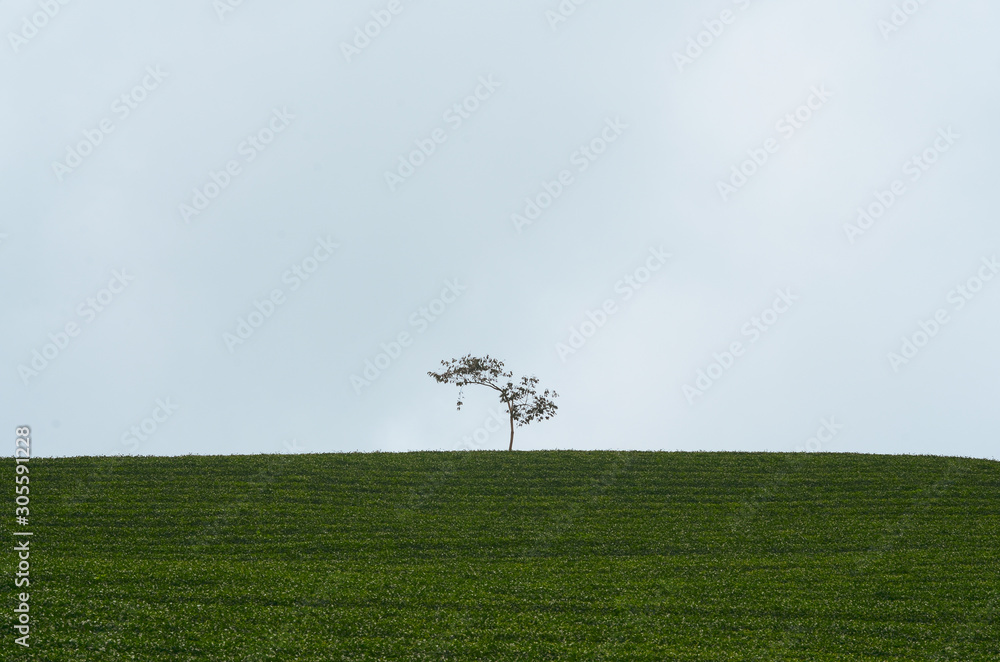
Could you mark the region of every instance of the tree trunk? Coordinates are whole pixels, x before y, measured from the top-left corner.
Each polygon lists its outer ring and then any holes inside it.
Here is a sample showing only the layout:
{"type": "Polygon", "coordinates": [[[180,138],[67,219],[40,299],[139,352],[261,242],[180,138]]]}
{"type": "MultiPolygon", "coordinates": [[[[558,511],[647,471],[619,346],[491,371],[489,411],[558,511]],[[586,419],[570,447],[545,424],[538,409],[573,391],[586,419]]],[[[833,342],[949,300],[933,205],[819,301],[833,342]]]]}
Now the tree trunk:
{"type": "Polygon", "coordinates": [[[508,401],[508,408],[510,416],[510,441],[508,450],[512,451],[513,442],[514,434],[514,420],[513,411],[511,406],[508,401]]]}

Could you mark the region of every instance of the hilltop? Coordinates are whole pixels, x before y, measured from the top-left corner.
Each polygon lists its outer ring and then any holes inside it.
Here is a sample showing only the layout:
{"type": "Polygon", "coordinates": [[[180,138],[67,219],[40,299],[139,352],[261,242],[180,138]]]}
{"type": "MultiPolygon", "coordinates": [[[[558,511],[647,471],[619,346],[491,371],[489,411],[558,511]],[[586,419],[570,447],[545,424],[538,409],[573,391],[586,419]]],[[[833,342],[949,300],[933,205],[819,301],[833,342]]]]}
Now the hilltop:
{"type": "Polygon", "coordinates": [[[18,652],[18,659],[60,660],[688,660],[971,661],[1000,659],[1000,534],[1000,462],[959,458],[830,454],[611,452],[546,451],[542,452],[445,452],[230,456],[40,458],[32,459],[32,649],[18,652]]]}

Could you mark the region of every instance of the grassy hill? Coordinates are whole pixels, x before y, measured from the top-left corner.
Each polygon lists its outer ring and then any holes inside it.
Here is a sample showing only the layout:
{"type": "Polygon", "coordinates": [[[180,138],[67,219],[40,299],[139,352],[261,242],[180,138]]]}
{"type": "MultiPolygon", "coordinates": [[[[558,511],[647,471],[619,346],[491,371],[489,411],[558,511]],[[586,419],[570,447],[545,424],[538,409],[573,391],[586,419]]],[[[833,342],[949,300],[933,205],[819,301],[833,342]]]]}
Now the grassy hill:
{"type": "MultiPolygon", "coordinates": [[[[61,660],[626,660],[775,661],[1000,660],[1000,463],[967,459],[831,454],[576,452],[427,453],[33,459],[31,469],[32,648],[24,651],[5,627],[4,659],[61,660]]],[[[8,624],[12,622],[14,552],[4,554],[8,624]]],[[[10,542],[10,516],[4,515],[0,535],[10,542]]],[[[12,483],[12,459],[2,473],[12,483]]]]}

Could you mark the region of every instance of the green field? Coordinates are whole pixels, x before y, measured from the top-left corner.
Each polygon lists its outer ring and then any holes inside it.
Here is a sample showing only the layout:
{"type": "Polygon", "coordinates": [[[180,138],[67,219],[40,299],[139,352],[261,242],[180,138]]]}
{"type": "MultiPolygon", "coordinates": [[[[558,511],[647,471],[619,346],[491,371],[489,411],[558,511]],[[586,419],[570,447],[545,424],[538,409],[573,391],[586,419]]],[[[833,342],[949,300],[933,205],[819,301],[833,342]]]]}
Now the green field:
{"type": "MultiPolygon", "coordinates": [[[[631,660],[1000,661],[1000,462],[940,457],[827,454],[607,452],[549,451],[31,459],[31,649],[16,646],[12,627],[5,628],[4,659],[61,660],[631,660]]],[[[4,554],[6,622],[13,623],[15,552],[4,554]]],[[[6,459],[3,474],[12,494],[13,460],[6,459]]],[[[12,518],[5,514],[0,533],[9,542],[12,518]]]]}

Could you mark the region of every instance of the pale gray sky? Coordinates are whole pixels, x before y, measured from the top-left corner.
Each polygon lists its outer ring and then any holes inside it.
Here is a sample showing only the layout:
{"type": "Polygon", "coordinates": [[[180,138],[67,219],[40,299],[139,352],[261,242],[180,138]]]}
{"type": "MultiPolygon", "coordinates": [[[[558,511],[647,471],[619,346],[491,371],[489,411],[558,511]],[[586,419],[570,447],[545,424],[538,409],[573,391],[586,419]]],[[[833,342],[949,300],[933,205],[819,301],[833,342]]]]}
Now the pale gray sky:
{"type": "Polygon", "coordinates": [[[425,376],[442,359],[486,352],[560,392],[558,416],[518,430],[514,448],[844,451],[997,457],[999,421],[1000,234],[995,199],[1000,139],[1000,6],[985,0],[820,3],[750,0],[674,3],[535,0],[486,3],[398,0],[329,3],[186,0],[165,4],[7,0],[0,9],[0,197],[0,272],[3,315],[0,427],[33,426],[35,455],[197,454],[506,448],[506,432],[492,432],[493,393],[469,389],[462,412],[455,412],[456,391],[425,376]]]}

